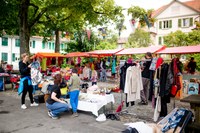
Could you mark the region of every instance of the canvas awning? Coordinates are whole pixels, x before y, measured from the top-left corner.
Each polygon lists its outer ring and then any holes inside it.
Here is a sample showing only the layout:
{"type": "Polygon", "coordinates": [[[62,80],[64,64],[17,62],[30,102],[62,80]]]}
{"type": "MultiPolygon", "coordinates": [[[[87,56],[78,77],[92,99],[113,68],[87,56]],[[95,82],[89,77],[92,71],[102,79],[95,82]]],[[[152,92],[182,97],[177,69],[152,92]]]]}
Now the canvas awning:
{"type": "Polygon", "coordinates": [[[106,56],[110,56],[114,55],[123,50],[124,49],[114,49],[110,50],[97,50],[89,52],[87,52],[91,55],[98,55],[99,57],[106,56]]]}
{"type": "Polygon", "coordinates": [[[85,52],[73,52],[72,53],[68,53],[68,54],[64,56],[68,58],[73,57],[99,57],[97,55],[93,55],[85,52]]]}
{"type": "Polygon", "coordinates": [[[139,54],[143,54],[148,52],[155,53],[164,49],[165,49],[165,46],[151,46],[147,47],[135,48],[132,48],[124,49],[116,54],[117,55],[124,55],[139,54]]]}
{"type": "Polygon", "coordinates": [[[41,53],[39,52],[37,53],[30,58],[32,59],[38,57],[44,58],[45,57],[49,58],[54,57],[63,57],[65,56],[59,53],[41,53]]]}
{"type": "Polygon", "coordinates": [[[187,46],[175,47],[165,48],[165,49],[158,52],[156,53],[161,54],[189,54],[196,53],[200,53],[200,43],[199,45],[193,46],[187,46]]]}

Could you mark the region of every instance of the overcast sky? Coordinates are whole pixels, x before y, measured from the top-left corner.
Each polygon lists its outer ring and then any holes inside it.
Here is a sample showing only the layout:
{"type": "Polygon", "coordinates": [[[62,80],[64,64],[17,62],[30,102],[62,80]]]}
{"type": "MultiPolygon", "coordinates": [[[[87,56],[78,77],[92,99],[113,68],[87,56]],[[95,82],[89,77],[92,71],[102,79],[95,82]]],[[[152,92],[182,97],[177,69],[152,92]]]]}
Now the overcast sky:
{"type": "MultiPolygon", "coordinates": [[[[155,10],[164,5],[168,4],[173,0],[115,0],[115,2],[116,4],[125,8],[128,8],[132,6],[139,6],[145,9],[153,9],[155,10]]],[[[128,37],[129,34],[133,31],[132,29],[129,21],[131,18],[129,15],[128,17],[126,13],[123,14],[126,16],[126,21],[125,19],[124,25],[126,26],[127,30],[122,32],[121,37],[128,37]]],[[[189,0],[178,0],[183,2],[186,1],[191,1],[189,0]]]]}

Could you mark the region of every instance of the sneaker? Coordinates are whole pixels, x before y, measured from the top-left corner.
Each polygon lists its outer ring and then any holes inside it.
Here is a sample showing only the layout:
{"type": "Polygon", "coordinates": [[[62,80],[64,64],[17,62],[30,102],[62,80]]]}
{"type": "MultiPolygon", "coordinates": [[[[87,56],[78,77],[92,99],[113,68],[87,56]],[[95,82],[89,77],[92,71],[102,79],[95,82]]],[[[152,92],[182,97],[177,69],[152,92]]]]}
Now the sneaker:
{"type": "Polygon", "coordinates": [[[78,113],[76,112],[75,111],[72,115],[72,117],[78,117],[78,113]]]}
{"type": "Polygon", "coordinates": [[[34,102],[31,104],[29,105],[33,107],[34,106],[38,106],[39,104],[34,102]]]}
{"type": "Polygon", "coordinates": [[[48,116],[51,117],[50,111],[48,111],[48,116]]]}
{"type": "Polygon", "coordinates": [[[53,119],[58,119],[60,117],[53,115],[51,111],[48,111],[48,116],[52,118],[53,119]]]}
{"type": "Polygon", "coordinates": [[[27,108],[25,104],[23,104],[22,106],[21,104],[21,109],[26,109],[27,108]]]}

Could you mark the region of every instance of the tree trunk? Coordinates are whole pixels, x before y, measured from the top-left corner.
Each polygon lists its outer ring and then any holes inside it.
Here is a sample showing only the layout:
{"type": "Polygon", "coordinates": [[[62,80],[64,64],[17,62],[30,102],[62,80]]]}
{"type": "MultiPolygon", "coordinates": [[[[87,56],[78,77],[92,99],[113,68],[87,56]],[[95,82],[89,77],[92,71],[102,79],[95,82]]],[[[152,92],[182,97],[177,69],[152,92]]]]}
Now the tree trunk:
{"type": "Polygon", "coordinates": [[[58,29],[55,31],[56,38],[55,41],[55,52],[58,53],[60,52],[60,33],[58,29]]]}
{"type": "Polygon", "coordinates": [[[20,7],[19,16],[20,28],[19,26],[20,31],[19,29],[20,34],[19,32],[20,38],[20,55],[24,53],[30,53],[29,48],[30,33],[30,29],[28,23],[28,9],[30,2],[30,0],[21,0],[20,7]]]}

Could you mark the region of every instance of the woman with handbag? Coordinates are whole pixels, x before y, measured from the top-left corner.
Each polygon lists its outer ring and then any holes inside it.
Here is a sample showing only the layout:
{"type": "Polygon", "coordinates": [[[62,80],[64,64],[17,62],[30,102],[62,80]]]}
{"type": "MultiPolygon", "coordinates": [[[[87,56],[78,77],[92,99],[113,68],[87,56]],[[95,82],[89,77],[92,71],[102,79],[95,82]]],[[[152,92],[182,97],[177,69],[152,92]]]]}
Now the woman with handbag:
{"type": "Polygon", "coordinates": [[[47,100],[46,103],[46,107],[47,107],[49,111],[48,110],[48,115],[53,119],[58,119],[58,115],[62,112],[64,112],[68,110],[69,110],[68,104],[64,101],[65,100],[59,97],[61,97],[60,84],[62,80],[62,78],[61,74],[56,74],[54,77],[54,84],[51,89],[50,95],[47,100]]]}

